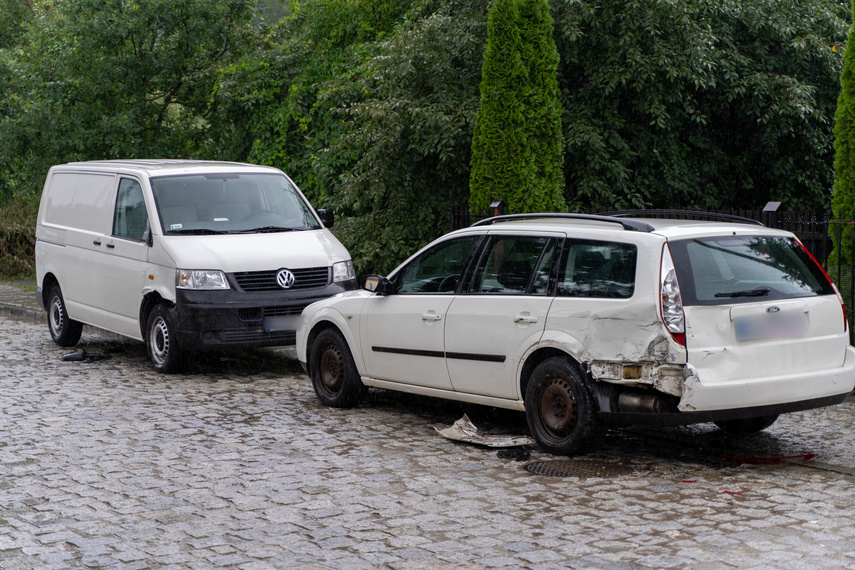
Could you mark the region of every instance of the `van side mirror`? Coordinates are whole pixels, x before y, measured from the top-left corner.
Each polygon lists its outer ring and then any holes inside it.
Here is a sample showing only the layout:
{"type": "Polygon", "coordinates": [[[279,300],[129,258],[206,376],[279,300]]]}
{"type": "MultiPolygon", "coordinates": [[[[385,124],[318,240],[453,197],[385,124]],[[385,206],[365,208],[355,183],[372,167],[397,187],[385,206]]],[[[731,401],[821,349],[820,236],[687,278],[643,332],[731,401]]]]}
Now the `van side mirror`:
{"type": "Polygon", "coordinates": [[[335,218],[333,210],[323,209],[318,209],[317,212],[323,225],[328,229],[334,227],[335,218]]]}
{"type": "Polygon", "coordinates": [[[385,277],[376,275],[368,275],[363,280],[362,289],[382,295],[386,295],[394,293],[394,285],[390,280],[385,277]]]}

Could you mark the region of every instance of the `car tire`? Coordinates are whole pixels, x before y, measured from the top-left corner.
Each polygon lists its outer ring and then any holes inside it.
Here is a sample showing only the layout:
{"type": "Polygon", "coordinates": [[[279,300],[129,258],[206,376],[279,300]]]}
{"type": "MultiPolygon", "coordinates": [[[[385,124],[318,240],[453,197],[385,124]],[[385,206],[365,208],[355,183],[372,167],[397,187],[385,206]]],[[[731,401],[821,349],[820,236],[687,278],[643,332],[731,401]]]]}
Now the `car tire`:
{"type": "Polygon", "coordinates": [[[320,401],[325,405],[338,408],[356,407],[365,392],[365,387],[362,383],[350,350],[342,334],[336,328],[327,328],[319,333],[311,346],[311,377],[313,387],[320,401]]]}
{"type": "Polygon", "coordinates": [[[779,415],[775,415],[763,416],[751,418],[714,422],[716,426],[729,435],[744,435],[759,432],[769,427],[778,419],[779,415]]]}
{"type": "Polygon", "coordinates": [[[55,284],[50,288],[47,305],[49,333],[53,341],[58,345],[62,347],[73,347],[78,343],[81,337],[83,325],[79,322],[71,319],[68,316],[60,286],[55,284]]]}
{"type": "Polygon", "coordinates": [[[527,385],[525,397],[526,417],[531,434],[540,447],[550,453],[558,455],[572,455],[592,452],[602,445],[606,430],[598,415],[598,408],[593,394],[576,364],[564,357],[552,357],[543,361],[535,368],[527,385]]]}
{"type": "Polygon", "coordinates": [[[155,370],[160,373],[169,374],[180,372],[183,367],[183,356],[177,338],[176,331],[167,306],[163,304],[154,306],[147,319],[145,342],[149,358],[155,370]]]}

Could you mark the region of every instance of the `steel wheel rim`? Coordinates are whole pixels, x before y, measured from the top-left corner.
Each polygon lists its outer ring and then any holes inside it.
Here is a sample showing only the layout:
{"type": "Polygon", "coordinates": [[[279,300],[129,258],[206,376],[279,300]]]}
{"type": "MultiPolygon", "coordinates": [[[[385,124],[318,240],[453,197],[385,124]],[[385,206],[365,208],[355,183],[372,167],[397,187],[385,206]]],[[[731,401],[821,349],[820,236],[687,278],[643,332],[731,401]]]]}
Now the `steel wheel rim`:
{"type": "Polygon", "coordinates": [[[159,365],[163,365],[168,356],[170,343],[168,326],[162,317],[157,317],[154,322],[150,334],[150,343],[152,359],[159,365]]]}
{"type": "Polygon", "coordinates": [[[62,304],[59,297],[54,297],[51,302],[49,320],[50,318],[50,325],[52,330],[57,336],[61,334],[64,320],[62,304]]]}
{"type": "Polygon", "coordinates": [[[578,402],[572,386],[562,377],[555,376],[549,378],[541,393],[540,402],[540,422],[545,431],[557,437],[565,437],[573,431],[578,421],[578,402]]]}
{"type": "Polygon", "coordinates": [[[321,355],[319,366],[320,379],[326,391],[332,394],[337,393],[341,388],[343,373],[343,367],[341,353],[335,346],[330,345],[326,347],[321,355]]]}

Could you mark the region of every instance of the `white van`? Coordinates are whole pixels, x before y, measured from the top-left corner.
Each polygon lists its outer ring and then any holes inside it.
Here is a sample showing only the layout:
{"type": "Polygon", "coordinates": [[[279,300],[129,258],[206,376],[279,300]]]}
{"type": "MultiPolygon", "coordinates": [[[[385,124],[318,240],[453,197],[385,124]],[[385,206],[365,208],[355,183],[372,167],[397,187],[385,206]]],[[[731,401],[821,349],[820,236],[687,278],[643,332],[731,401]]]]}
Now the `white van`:
{"type": "Polygon", "coordinates": [[[300,312],[310,303],[357,287],[349,253],[328,229],[334,223],[331,211],[315,212],[295,184],[277,168],[236,163],[177,160],[85,161],[50,168],[41,199],[36,232],[37,299],[47,311],[51,338],[62,347],[77,344],[84,323],[145,342],[155,370],[166,373],[179,371],[187,352],[228,347],[293,345],[300,312]]]}

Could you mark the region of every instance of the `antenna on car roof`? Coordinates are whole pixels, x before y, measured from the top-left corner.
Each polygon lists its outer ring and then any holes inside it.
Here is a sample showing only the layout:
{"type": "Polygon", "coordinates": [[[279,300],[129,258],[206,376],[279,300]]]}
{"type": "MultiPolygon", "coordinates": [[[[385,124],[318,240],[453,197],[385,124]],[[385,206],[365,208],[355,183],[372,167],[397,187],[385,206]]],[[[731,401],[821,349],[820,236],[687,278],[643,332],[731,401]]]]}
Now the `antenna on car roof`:
{"type": "Polygon", "coordinates": [[[514,214],[490,217],[472,224],[474,226],[490,225],[497,222],[518,220],[535,219],[569,219],[595,221],[609,223],[618,224],[622,226],[624,230],[633,231],[651,232],[655,229],[650,225],[644,222],[633,220],[621,219],[604,215],[581,214],[571,213],[534,213],[532,214],[514,214]]]}

